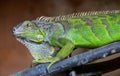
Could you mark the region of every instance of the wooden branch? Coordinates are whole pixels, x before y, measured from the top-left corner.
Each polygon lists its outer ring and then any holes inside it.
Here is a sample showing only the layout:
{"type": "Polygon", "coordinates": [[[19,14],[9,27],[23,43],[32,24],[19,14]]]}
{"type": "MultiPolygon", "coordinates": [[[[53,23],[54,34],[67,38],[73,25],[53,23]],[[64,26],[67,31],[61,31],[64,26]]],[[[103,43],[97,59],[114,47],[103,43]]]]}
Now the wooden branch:
{"type": "Polygon", "coordinates": [[[102,74],[113,71],[120,68],[120,57],[117,57],[117,58],[110,60],[102,62],[90,64],[84,65],[78,67],[72,68],[75,70],[76,74],[91,74],[89,73],[95,74],[93,73],[97,74],[95,73],[102,74]]]}
{"type": "Polygon", "coordinates": [[[115,42],[102,47],[97,48],[86,52],[84,53],[82,53],[64,60],[59,62],[55,64],[48,70],[46,69],[48,64],[40,64],[34,67],[21,71],[11,75],[12,76],[51,76],[58,73],[65,71],[70,70],[75,67],[81,66],[93,61],[98,59],[108,57],[106,56],[112,55],[116,53],[120,53],[120,40],[119,42],[115,42]]]}

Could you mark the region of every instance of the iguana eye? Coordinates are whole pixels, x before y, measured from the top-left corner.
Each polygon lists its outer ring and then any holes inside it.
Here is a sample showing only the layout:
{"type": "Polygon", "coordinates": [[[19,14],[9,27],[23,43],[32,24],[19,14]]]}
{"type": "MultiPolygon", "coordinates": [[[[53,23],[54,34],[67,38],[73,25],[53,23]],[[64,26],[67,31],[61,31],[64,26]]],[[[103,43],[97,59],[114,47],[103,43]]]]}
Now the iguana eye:
{"type": "Polygon", "coordinates": [[[27,23],[29,24],[26,24],[26,27],[31,27],[31,24],[27,23]]]}

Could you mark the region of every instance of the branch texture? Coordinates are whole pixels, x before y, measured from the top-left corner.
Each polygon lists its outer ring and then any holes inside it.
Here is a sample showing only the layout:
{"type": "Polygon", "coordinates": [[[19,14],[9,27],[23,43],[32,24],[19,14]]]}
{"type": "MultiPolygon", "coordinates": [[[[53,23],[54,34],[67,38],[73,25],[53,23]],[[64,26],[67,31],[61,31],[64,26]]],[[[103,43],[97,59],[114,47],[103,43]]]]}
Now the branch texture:
{"type": "Polygon", "coordinates": [[[65,71],[70,70],[75,67],[81,66],[88,63],[98,59],[104,58],[110,55],[112,55],[116,53],[120,53],[120,40],[119,42],[115,42],[104,46],[102,47],[97,48],[86,52],[84,53],[79,54],[75,56],[65,59],[64,60],[59,62],[55,64],[48,70],[47,69],[47,65],[49,64],[40,64],[34,67],[21,71],[11,75],[12,76],[51,76],[58,73],[65,71]]]}

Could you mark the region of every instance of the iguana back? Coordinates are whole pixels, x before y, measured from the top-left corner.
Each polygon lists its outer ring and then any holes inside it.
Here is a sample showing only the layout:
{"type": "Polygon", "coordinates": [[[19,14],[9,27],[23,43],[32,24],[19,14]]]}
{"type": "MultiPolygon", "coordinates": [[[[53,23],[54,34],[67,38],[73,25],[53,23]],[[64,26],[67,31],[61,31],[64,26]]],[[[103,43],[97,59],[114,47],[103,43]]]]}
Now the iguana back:
{"type": "Polygon", "coordinates": [[[75,45],[81,46],[85,47],[83,46],[90,47],[88,46],[93,47],[102,46],[102,45],[115,41],[120,40],[120,14],[106,14],[104,15],[100,15],[88,16],[84,16],[79,18],[73,19],[75,18],[71,18],[67,20],[70,26],[69,32],[67,33],[65,37],[72,40],[73,41],[75,45]]]}
{"type": "Polygon", "coordinates": [[[65,38],[71,40],[76,46],[77,47],[96,47],[104,45],[115,41],[120,40],[120,15],[119,10],[110,11],[90,12],[78,13],[70,15],[54,17],[46,17],[42,18],[44,17],[39,18],[40,20],[44,20],[62,24],[62,25],[64,28],[65,32],[61,37],[61,38],[65,38]]]}

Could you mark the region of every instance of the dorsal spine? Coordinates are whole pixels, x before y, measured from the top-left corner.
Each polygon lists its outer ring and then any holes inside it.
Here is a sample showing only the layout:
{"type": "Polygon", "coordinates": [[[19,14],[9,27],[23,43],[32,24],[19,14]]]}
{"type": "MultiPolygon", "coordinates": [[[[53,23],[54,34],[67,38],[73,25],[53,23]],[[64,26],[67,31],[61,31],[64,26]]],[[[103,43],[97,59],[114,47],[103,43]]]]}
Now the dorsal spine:
{"type": "Polygon", "coordinates": [[[65,20],[69,18],[73,18],[85,16],[90,15],[94,15],[107,14],[113,14],[120,13],[120,10],[110,10],[106,11],[94,11],[82,12],[70,14],[66,15],[61,15],[63,16],[59,15],[61,16],[51,17],[42,16],[37,18],[38,19],[36,20],[49,22],[54,21],[61,21],[65,20]]]}

